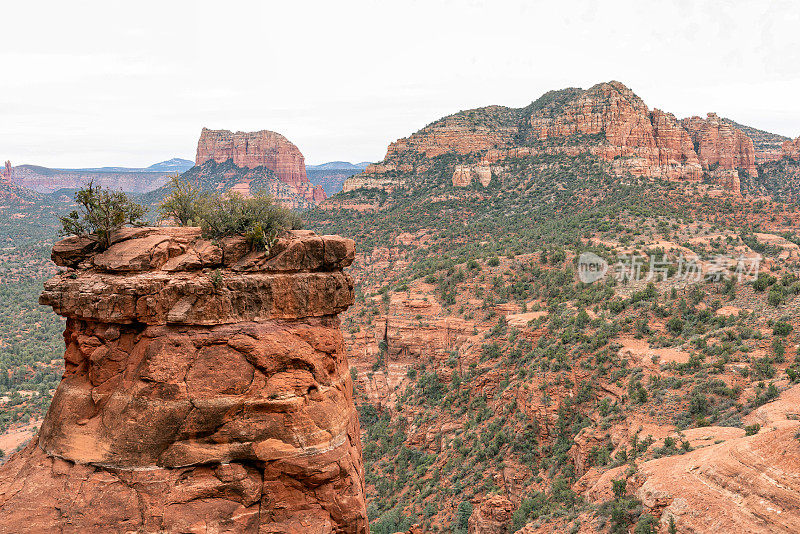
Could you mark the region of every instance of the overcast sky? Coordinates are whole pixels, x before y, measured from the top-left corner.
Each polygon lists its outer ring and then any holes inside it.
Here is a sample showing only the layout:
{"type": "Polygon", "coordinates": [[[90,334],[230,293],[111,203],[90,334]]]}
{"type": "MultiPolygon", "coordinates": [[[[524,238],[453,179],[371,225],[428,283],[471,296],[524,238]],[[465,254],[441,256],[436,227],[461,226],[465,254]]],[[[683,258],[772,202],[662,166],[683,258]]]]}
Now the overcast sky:
{"type": "Polygon", "coordinates": [[[300,148],[309,164],[333,160],[382,160],[388,144],[449,113],[490,104],[523,107],[547,90],[571,86],[584,87],[614,79],[624,82],[649,104],[682,117],[712,111],[750,125],[792,137],[800,136],[800,4],[795,1],[548,1],[295,1],[102,1],[3,2],[0,19],[0,160],[63,167],[111,165],[142,166],[173,157],[193,158],[201,127],[237,130],[270,129],[284,134],[300,148]]]}

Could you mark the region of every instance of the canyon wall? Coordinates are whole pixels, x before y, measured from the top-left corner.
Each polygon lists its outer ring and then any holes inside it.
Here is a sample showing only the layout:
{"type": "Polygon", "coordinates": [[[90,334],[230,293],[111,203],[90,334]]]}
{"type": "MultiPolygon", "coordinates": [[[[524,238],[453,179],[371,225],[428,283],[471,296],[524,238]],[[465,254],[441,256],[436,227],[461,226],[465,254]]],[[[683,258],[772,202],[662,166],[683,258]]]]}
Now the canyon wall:
{"type": "Polygon", "coordinates": [[[352,399],[352,385],[338,314],[353,303],[353,280],[341,270],[354,260],[354,241],[334,236],[318,236],[309,231],[290,231],[268,252],[251,252],[243,238],[225,238],[217,244],[201,239],[198,228],[136,228],[118,232],[110,249],[97,253],[92,242],[74,237],[56,243],[51,257],[66,270],[47,282],[39,301],[67,318],[65,333],[65,372],[37,438],[0,468],[0,532],[143,532],[364,533],[367,528],[359,423],[352,399]]]}
{"type": "Polygon", "coordinates": [[[196,165],[200,166],[211,159],[220,164],[230,159],[238,167],[251,169],[262,166],[274,172],[278,179],[289,185],[303,197],[316,203],[326,199],[324,191],[320,186],[315,187],[308,181],[303,155],[297,147],[283,136],[275,132],[264,130],[253,132],[231,132],[227,130],[211,130],[203,127],[197,147],[196,165]]]}

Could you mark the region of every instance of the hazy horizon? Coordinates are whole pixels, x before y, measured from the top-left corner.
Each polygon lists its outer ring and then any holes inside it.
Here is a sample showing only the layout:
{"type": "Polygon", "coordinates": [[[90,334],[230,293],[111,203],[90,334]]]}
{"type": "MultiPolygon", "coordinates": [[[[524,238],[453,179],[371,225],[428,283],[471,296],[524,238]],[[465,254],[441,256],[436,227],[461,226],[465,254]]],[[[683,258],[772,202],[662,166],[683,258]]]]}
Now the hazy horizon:
{"type": "Polygon", "coordinates": [[[617,2],[612,6],[577,0],[552,4],[517,2],[409,2],[389,5],[365,0],[342,5],[317,2],[299,5],[234,2],[223,5],[209,2],[140,3],[121,6],[92,0],[78,6],[59,3],[5,6],[1,57],[5,70],[0,85],[0,160],[64,168],[115,166],[141,167],[175,157],[191,159],[202,127],[245,131],[267,129],[282,133],[299,147],[310,165],[336,160],[355,162],[382,160],[388,144],[447,114],[486,105],[525,106],[548,90],[572,86],[583,87],[614,79],[625,83],[650,106],[684,117],[714,112],[744,124],[794,138],[800,135],[800,75],[796,66],[800,55],[800,11],[790,0],[756,5],[746,2],[617,2]]]}

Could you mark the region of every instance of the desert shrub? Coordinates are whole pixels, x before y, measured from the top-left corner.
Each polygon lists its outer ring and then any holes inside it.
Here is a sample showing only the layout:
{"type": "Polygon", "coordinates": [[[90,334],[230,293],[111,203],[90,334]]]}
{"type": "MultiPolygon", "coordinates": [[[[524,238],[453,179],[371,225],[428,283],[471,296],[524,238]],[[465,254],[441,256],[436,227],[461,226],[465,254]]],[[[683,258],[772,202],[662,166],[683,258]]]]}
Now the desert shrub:
{"type": "Polygon", "coordinates": [[[127,195],[120,191],[112,191],[99,186],[94,186],[92,181],[86,187],[77,191],[73,197],[79,208],[66,216],[60,217],[61,226],[60,235],[74,235],[95,240],[101,249],[107,249],[111,244],[111,233],[127,225],[139,226],[143,224],[142,218],[145,213],[145,208],[129,199],[127,195]]]}
{"type": "Polygon", "coordinates": [[[658,531],[658,523],[654,517],[650,514],[645,513],[641,516],[634,529],[634,534],[656,534],[658,531]]]}
{"type": "Polygon", "coordinates": [[[213,192],[203,192],[200,188],[188,181],[177,176],[172,179],[170,192],[159,205],[159,212],[162,219],[173,219],[183,226],[194,225],[202,227],[204,237],[214,239],[241,234],[246,237],[252,248],[259,250],[269,250],[280,234],[287,230],[303,228],[303,221],[296,213],[274,202],[273,198],[262,191],[255,192],[252,196],[246,197],[237,192],[229,191],[225,193],[213,192]]]}
{"type": "Polygon", "coordinates": [[[683,320],[678,317],[673,317],[668,321],[666,326],[669,331],[675,335],[678,335],[682,333],[685,325],[683,320]]]}
{"type": "Polygon", "coordinates": [[[760,424],[756,423],[754,423],[754,424],[746,426],[744,428],[747,437],[748,436],[754,435],[758,433],[760,429],[760,424]]]}
{"type": "Polygon", "coordinates": [[[456,514],[455,520],[453,523],[452,527],[454,534],[467,534],[468,530],[468,521],[473,511],[473,506],[470,501],[462,501],[459,505],[456,514]]]}
{"type": "Polygon", "coordinates": [[[783,337],[787,336],[791,333],[793,329],[792,325],[785,321],[781,320],[776,322],[773,326],[773,334],[777,336],[783,336],[783,337]]]}
{"type": "Polygon", "coordinates": [[[159,206],[159,213],[162,220],[174,219],[182,226],[200,225],[200,207],[206,196],[199,187],[186,179],[181,179],[180,175],[176,175],[170,180],[171,191],[162,201],[159,206]]]}
{"type": "Polygon", "coordinates": [[[224,194],[215,193],[204,196],[199,203],[197,214],[205,238],[214,239],[235,235],[244,235],[253,248],[259,250],[269,250],[279,235],[286,230],[302,228],[303,222],[297,214],[275,203],[271,197],[262,192],[247,198],[238,193],[230,191],[224,194]]]}

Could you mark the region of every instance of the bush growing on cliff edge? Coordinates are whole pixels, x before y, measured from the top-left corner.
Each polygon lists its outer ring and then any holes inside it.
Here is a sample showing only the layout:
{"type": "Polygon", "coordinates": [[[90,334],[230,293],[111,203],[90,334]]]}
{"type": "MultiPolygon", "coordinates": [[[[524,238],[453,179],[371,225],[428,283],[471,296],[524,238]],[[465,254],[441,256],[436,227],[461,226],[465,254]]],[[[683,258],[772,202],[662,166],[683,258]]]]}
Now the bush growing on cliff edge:
{"type": "Polygon", "coordinates": [[[159,209],[162,219],[173,219],[183,226],[196,225],[202,227],[204,238],[215,239],[236,235],[244,235],[252,247],[259,250],[269,250],[279,235],[286,230],[303,228],[303,221],[296,213],[274,202],[273,198],[262,191],[255,192],[251,197],[246,197],[237,192],[229,191],[225,193],[201,191],[197,186],[177,176],[172,179],[170,192],[160,204],[159,209]]]}
{"type": "Polygon", "coordinates": [[[190,226],[193,224],[199,224],[199,207],[205,195],[202,192],[199,187],[188,180],[181,179],[180,175],[173,176],[170,182],[171,188],[170,192],[159,205],[159,212],[162,220],[173,219],[178,222],[181,226],[190,226]]]}
{"type": "Polygon", "coordinates": [[[303,228],[303,221],[296,213],[275,203],[272,198],[263,192],[257,192],[251,197],[246,197],[236,192],[230,191],[224,194],[215,193],[205,196],[199,204],[199,217],[204,236],[213,239],[235,235],[244,235],[253,248],[259,250],[269,250],[279,235],[286,230],[303,228]]]}
{"type": "Polygon", "coordinates": [[[79,206],[79,210],[74,210],[68,215],[59,218],[62,225],[59,234],[63,236],[74,235],[95,240],[104,251],[111,245],[111,233],[127,225],[140,226],[145,223],[141,220],[145,213],[145,208],[129,199],[127,195],[120,191],[111,191],[89,182],[85,188],[79,190],[75,193],[74,200],[79,206]]]}

